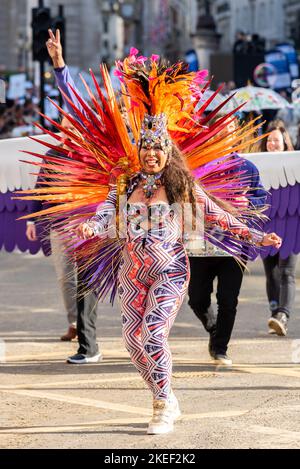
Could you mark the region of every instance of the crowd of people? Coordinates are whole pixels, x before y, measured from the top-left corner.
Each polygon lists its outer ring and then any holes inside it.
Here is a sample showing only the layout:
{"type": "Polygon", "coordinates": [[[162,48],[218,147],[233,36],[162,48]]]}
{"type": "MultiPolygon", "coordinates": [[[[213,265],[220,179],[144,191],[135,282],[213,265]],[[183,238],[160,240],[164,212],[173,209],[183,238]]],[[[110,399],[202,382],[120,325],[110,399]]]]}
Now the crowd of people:
{"type": "MultiPolygon", "coordinates": [[[[38,99],[32,88],[22,99],[6,99],[5,103],[0,104],[0,139],[12,138],[39,134],[41,131],[32,124],[40,119],[39,115],[40,109],[38,99]]],[[[266,132],[267,124],[275,119],[282,120],[290,136],[293,146],[295,150],[300,150],[300,106],[297,105],[277,110],[261,110],[262,121],[266,121],[262,129],[266,132]]],[[[227,82],[221,82],[217,84],[217,89],[221,84],[223,87],[219,94],[227,98],[236,88],[236,84],[232,79],[227,82]]],[[[55,108],[45,98],[46,114],[56,121],[60,119],[55,108]]],[[[246,113],[241,110],[239,113],[239,121],[247,121],[248,119],[259,115],[258,112],[246,113]]],[[[292,105],[291,93],[286,90],[281,90],[279,93],[292,105]]],[[[46,91],[46,95],[50,97],[58,104],[57,99],[57,94],[53,95],[55,89],[48,85],[47,86],[51,91],[46,91]]],[[[45,120],[45,126],[55,131],[55,128],[45,120]]],[[[254,151],[250,147],[249,152],[254,151]]],[[[93,104],[88,101],[89,105],[93,104]]]]}
{"type": "MultiPolygon", "coordinates": [[[[36,86],[30,81],[25,82],[25,86],[18,90],[18,97],[13,96],[9,79],[0,74],[0,79],[4,86],[3,88],[5,95],[0,102],[0,139],[15,138],[39,134],[43,132],[34,125],[35,121],[40,123],[40,105],[39,92],[36,86]]],[[[58,104],[59,91],[47,82],[44,87],[45,92],[44,109],[44,113],[56,121],[59,121],[59,114],[53,105],[49,102],[48,97],[58,104]]],[[[56,130],[46,119],[43,125],[52,130],[56,130]]]]}
{"type": "Polygon", "coordinates": [[[32,99],[28,98],[22,103],[17,100],[7,100],[5,104],[0,104],[0,139],[12,138],[33,135],[35,131],[33,124],[39,117],[38,113],[39,109],[32,99]]]}

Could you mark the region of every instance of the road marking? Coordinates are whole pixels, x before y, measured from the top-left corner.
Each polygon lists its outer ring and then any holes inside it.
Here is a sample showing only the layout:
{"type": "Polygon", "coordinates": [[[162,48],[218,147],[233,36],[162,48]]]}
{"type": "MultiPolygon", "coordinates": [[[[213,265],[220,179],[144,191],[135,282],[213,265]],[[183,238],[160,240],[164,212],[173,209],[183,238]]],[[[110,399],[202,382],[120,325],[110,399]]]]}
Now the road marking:
{"type": "MultiPolygon", "coordinates": [[[[184,359],[173,359],[174,367],[172,376],[176,379],[187,378],[204,378],[221,376],[224,372],[229,373],[238,373],[261,374],[283,376],[294,378],[300,378],[300,372],[299,365],[289,365],[289,368],[273,367],[266,367],[259,364],[252,365],[240,364],[235,364],[230,367],[222,366],[217,366],[209,362],[201,362],[186,358],[184,359]],[[181,365],[206,367],[204,371],[195,371],[195,370],[180,372],[182,371],[176,371],[176,367],[181,365]]],[[[15,385],[0,385],[0,390],[19,389],[36,389],[34,388],[73,384],[96,383],[105,383],[121,381],[142,380],[138,374],[133,373],[132,376],[124,376],[117,378],[112,378],[106,377],[99,379],[69,381],[49,382],[33,384],[24,383],[15,385]]],[[[117,361],[113,358],[107,358],[97,364],[101,368],[113,365],[118,366],[124,365],[128,366],[132,365],[129,359],[125,361],[117,361]]],[[[10,362],[10,366],[18,367],[21,363],[16,363],[10,362]]],[[[89,373],[89,365],[81,365],[86,367],[86,372],[89,373]]],[[[76,370],[74,367],[74,374],[76,374],[76,370]]],[[[5,371],[6,362],[3,368],[5,371]]],[[[70,367],[75,365],[65,365],[70,367]]],[[[35,364],[40,362],[32,362],[35,364]]]]}
{"type": "MultiPolygon", "coordinates": [[[[88,429],[91,427],[106,425],[106,426],[121,425],[137,424],[149,422],[149,417],[140,416],[142,417],[126,418],[106,419],[90,422],[84,424],[80,423],[78,424],[74,423],[66,426],[51,426],[46,427],[42,426],[5,428],[0,429],[0,434],[29,433],[49,433],[72,432],[75,430],[80,430],[88,429]]],[[[231,411],[207,412],[196,414],[187,414],[182,416],[177,420],[184,421],[211,418],[224,418],[244,415],[249,410],[233,410],[231,411]]],[[[144,428],[140,431],[144,433],[144,428]]]]}
{"type": "MultiPolygon", "coordinates": [[[[51,334],[43,335],[29,335],[22,331],[11,332],[9,335],[1,334],[0,338],[9,342],[12,339],[18,339],[22,340],[22,344],[24,339],[28,339],[28,343],[33,344],[35,343],[40,346],[44,345],[37,341],[52,340],[61,346],[68,345],[61,342],[58,338],[59,332],[55,335],[51,334]]],[[[273,343],[278,344],[278,337],[273,337],[266,334],[266,337],[241,338],[241,339],[236,338],[231,340],[231,345],[244,344],[256,345],[257,344],[273,343]]],[[[173,336],[169,338],[169,343],[174,346],[177,342],[179,346],[186,346],[187,339],[190,343],[199,344],[206,344],[208,340],[208,337],[193,336],[183,337],[179,337],[173,336]]],[[[101,344],[108,343],[119,343],[120,347],[124,346],[122,338],[107,336],[109,337],[98,337],[97,339],[101,344]]],[[[284,342],[290,342],[294,339],[287,337],[284,342]]],[[[72,341],[71,343],[76,344],[76,341],[72,341]]]]}
{"type": "Polygon", "coordinates": [[[242,371],[253,374],[270,374],[274,375],[291,377],[300,378],[300,372],[299,365],[297,366],[293,366],[292,364],[287,368],[268,367],[252,365],[251,366],[247,365],[234,365],[233,367],[235,371],[241,370],[242,371]]]}
{"type": "MultiPolygon", "coordinates": [[[[142,384],[143,382],[139,374],[134,371],[132,373],[117,377],[113,377],[102,375],[101,378],[83,379],[59,381],[46,381],[33,384],[29,383],[24,383],[12,385],[0,385],[0,391],[19,390],[17,389],[30,390],[34,390],[40,388],[44,388],[64,386],[70,386],[92,384],[102,384],[120,382],[137,381],[142,384]]],[[[203,371],[194,371],[186,372],[174,371],[172,376],[176,379],[185,378],[193,378],[198,377],[202,378],[217,377],[223,375],[217,367],[211,364],[212,371],[207,370],[203,371]]],[[[276,370],[273,368],[260,368],[260,371],[256,368],[238,366],[241,367],[233,370],[234,372],[245,371],[253,374],[257,373],[274,374],[282,375],[282,370],[276,370]],[[277,374],[276,371],[280,371],[277,374]]],[[[293,370],[287,370],[289,377],[299,377],[299,371],[292,374],[293,370]]],[[[226,372],[230,373],[232,369],[226,369],[226,372]]],[[[288,385],[285,389],[289,389],[288,385]]],[[[88,368],[86,370],[88,374],[88,368]]]]}
{"type": "Polygon", "coordinates": [[[39,391],[31,390],[1,390],[1,392],[19,395],[28,397],[51,400],[56,401],[73,404],[103,409],[107,410],[111,410],[128,413],[152,415],[152,409],[143,408],[110,402],[103,401],[99,400],[73,396],[67,396],[55,393],[47,393],[39,391]]]}
{"type": "MultiPolygon", "coordinates": [[[[0,429],[0,434],[31,434],[54,433],[63,433],[74,432],[74,430],[88,430],[92,427],[122,425],[127,426],[131,424],[135,424],[148,423],[150,417],[141,416],[139,417],[117,418],[97,420],[84,423],[73,423],[69,425],[57,426],[42,426],[22,427],[4,428],[0,429]]],[[[281,428],[271,427],[260,425],[247,425],[247,431],[260,434],[274,436],[290,441],[300,441],[300,432],[285,430],[281,428]]],[[[220,411],[206,412],[195,414],[186,414],[180,417],[180,421],[198,420],[212,418],[221,419],[242,416],[249,412],[250,409],[239,409],[241,410],[220,411]]],[[[229,427],[239,429],[242,425],[231,422],[229,427]]],[[[267,409],[263,409],[273,413],[274,409],[271,408],[267,409]]],[[[144,429],[142,428],[139,430],[144,434],[144,429]]],[[[145,409],[141,409],[145,414],[145,409]]]]}
{"type": "MultiPolygon", "coordinates": [[[[264,435],[264,437],[271,437],[271,443],[276,444],[281,443],[281,445],[286,442],[290,444],[287,446],[289,446],[296,442],[300,441],[300,432],[296,431],[287,430],[282,428],[266,426],[262,425],[251,425],[247,424],[247,433],[250,432],[261,435],[264,435]]],[[[244,424],[240,422],[234,421],[236,422],[230,422],[229,426],[226,422],[224,426],[228,426],[232,431],[233,427],[237,431],[244,431],[244,424]]],[[[270,446],[270,440],[264,438],[264,444],[270,446]]],[[[269,411],[278,411],[278,409],[270,408],[269,411]]],[[[298,408],[299,411],[299,405],[298,408]]]]}
{"type": "MultiPolygon", "coordinates": [[[[72,347],[71,350],[66,348],[58,352],[51,352],[51,351],[26,354],[18,354],[16,355],[10,354],[10,338],[16,338],[12,333],[12,336],[3,336],[3,340],[7,341],[6,363],[11,364],[17,361],[22,362],[32,361],[37,362],[44,358],[48,360],[55,358],[59,360],[65,361],[68,355],[72,354],[77,346],[76,342],[71,343],[72,347]]],[[[117,343],[118,346],[111,349],[101,348],[105,360],[108,358],[129,358],[129,353],[125,350],[121,339],[109,338],[101,339],[101,343],[117,343]]],[[[272,343],[272,338],[267,338],[265,339],[242,339],[233,340],[231,345],[236,345],[240,344],[244,345],[251,344],[268,344],[272,343]]],[[[179,350],[186,346],[186,341],[182,342],[182,338],[175,338],[170,340],[170,346],[172,351],[179,350]]],[[[27,336],[23,336],[21,344],[26,344],[27,346],[41,348],[41,344],[37,342],[25,342],[27,336]]],[[[189,338],[190,345],[206,342],[206,338],[189,338]]],[[[199,361],[192,358],[186,358],[185,361],[196,363],[206,364],[206,361],[199,361]]],[[[174,360],[175,364],[178,359],[175,353],[174,360]]],[[[50,348],[50,344],[42,344],[42,346],[46,346],[50,348]]],[[[65,346],[70,344],[59,344],[65,346]]],[[[34,338],[38,340],[39,336],[34,338]]],[[[273,339],[274,344],[276,340],[273,339]]]]}
{"type": "Polygon", "coordinates": [[[71,386],[78,385],[88,384],[92,383],[95,384],[99,383],[101,384],[119,382],[133,381],[135,380],[143,383],[141,376],[135,372],[131,375],[113,378],[109,377],[104,377],[97,379],[84,379],[67,381],[49,382],[45,382],[33,384],[28,384],[22,383],[24,384],[8,385],[0,385],[0,391],[10,390],[25,389],[23,390],[30,389],[43,388],[71,385],[71,386]]]}
{"type": "MultiPolygon", "coordinates": [[[[215,372],[220,371],[225,371],[229,373],[233,371],[236,373],[241,372],[253,374],[267,374],[300,378],[300,368],[298,364],[292,364],[292,363],[287,366],[283,367],[279,365],[271,366],[265,366],[265,364],[259,364],[259,363],[251,365],[245,364],[234,364],[230,366],[220,365],[215,365],[210,362],[204,363],[201,361],[186,358],[182,359],[173,359],[173,363],[179,365],[190,365],[197,366],[209,365],[215,372]]],[[[191,374],[195,373],[200,373],[195,371],[189,372],[183,372],[191,374]]],[[[180,375],[180,372],[176,372],[176,375],[180,375]]]]}
{"type": "MultiPolygon", "coordinates": [[[[32,398],[43,399],[66,403],[96,408],[106,410],[110,410],[118,412],[124,412],[130,414],[139,414],[140,418],[128,418],[106,419],[98,421],[95,425],[106,425],[138,423],[146,422],[152,414],[152,410],[147,408],[127,405],[99,400],[73,396],[67,396],[56,393],[48,393],[35,390],[3,390],[2,388],[1,393],[13,394],[32,398]]],[[[241,416],[254,409],[238,409],[240,410],[217,411],[188,414],[184,415],[179,419],[185,421],[209,418],[224,418],[228,417],[241,416]]],[[[253,431],[264,433],[263,432],[265,427],[252,425],[253,431]]],[[[15,430],[2,428],[0,433],[14,433],[15,430]]],[[[269,427],[268,434],[274,434],[282,429],[269,430],[273,427],[269,427]]],[[[26,432],[30,430],[21,428],[19,432],[26,432]]],[[[91,423],[82,425],[83,428],[87,428],[91,423]]],[[[274,409],[269,408],[264,410],[274,412],[274,409]]],[[[298,432],[290,432],[291,434],[300,435],[298,432]]],[[[42,428],[50,428],[48,427],[39,427],[40,433],[42,428]]],[[[59,427],[55,427],[57,432],[59,427]]]]}
{"type": "MultiPolygon", "coordinates": [[[[83,424],[80,422],[79,424],[75,423],[69,425],[59,426],[42,426],[22,427],[4,428],[0,429],[0,434],[28,434],[59,433],[66,433],[81,430],[90,430],[92,427],[122,425],[127,426],[131,424],[135,424],[148,423],[149,417],[142,417],[110,419],[106,419],[95,421],[87,422],[83,424]]],[[[278,438],[282,441],[286,440],[290,443],[300,440],[300,432],[296,432],[274,427],[268,427],[260,425],[247,425],[247,431],[264,435],[274,436],[278,438]]],[[[233,411],[207,412],[196,414],[188,414],[183,416],[180,420],[188,421],[189,420],[212,418],[225,418],[227,417],[242,416],[250,410],[231,410],[233,411]]],[[[230,428],[239,428],[241,425],[237,425],[233,422],[230,423],[230,428]]],[[[144,434],[144,428],[138,429],[137,430],[144,434]]],[[[94,427],[92,432],[95,432],[94,427]]],[[[267,410],[272,411],[272,409],[267,410]]]]}
{"type": "Polygon", "coordinates": [[[266,435],[275,436],[276,436],[281,439],[284,439],[290,442],[292,440],[291,439],[295,440],[300,440],[300,432],[287,430],[280,428],[266,426],[260,425],[247,425],[247,432],[251,431],[252,432],[266,435]]]}
{"type": "MultiPolygon", "coordinates": [[[[20,355],[6,355],[6,363],[9,363],[17,361],[20,362],[33,361],[37,363],[40,361],[46,361],[39,358],[45,357],[46,359],[51,357],[55,357],[60,358],[64,363],[66,360],[66,355],[62,356],[64,352],[45,352],[36,354],[20,355]]],[[[120,350],[120,351],[116,350],[114,351],[102,349],[101,350],[104,356],[104,361],[98,363],[104,364],[106,360],[110,359],[121,358],[128,358],[128,362],[130,359],[128,352],[120,350]]],[[[66,352],[67,356],[71,355],[74,350],[66,352]]]]}

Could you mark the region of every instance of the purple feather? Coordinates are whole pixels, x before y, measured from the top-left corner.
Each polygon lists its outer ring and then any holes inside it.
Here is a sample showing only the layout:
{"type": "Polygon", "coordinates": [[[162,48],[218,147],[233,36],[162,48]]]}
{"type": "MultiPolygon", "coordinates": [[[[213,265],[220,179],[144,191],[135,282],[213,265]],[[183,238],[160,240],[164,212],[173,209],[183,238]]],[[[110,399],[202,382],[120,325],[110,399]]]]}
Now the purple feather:
{"type": "Polygon", "coordinates": [[[295,184],[294,186],[290,186],[290,195],[289,200],[288,211],[289,215],[293,215],[298,212],[297,211],[299,207],[300,203],[300,184],[295,184]]]}

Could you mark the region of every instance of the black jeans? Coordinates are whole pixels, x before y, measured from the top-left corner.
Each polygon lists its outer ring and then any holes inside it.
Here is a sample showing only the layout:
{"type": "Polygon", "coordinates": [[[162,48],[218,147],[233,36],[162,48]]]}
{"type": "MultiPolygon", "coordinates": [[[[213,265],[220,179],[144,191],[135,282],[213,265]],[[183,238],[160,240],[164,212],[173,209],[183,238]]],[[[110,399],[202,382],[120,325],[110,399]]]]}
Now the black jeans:
{"type": "Polygon", "coordinates": [[[77,309],[78,307],[77,324],[77,331],[79,347],[77,352],[88,356],[92,356],[98,353],[98,348],[96,332],[97,310],[97,298],[94,293],[90,293],[84,296],[82,295],[82,291],[80,285],[82,280],[81,275],[78,271],[77,309]]]}
{"type": "Polygon", "coordinates": [[[233,328],[237,309],[238,297],[243,277],[244,269],[233,257],[227,257],[190,257],[191,277],[189,287],[189,304],[196,315],[201,321],[204,327],[211,335],[211,346],[214,352],[220,354],[225,354],[226,352],[233,328]],[[213,291],[213,282],[216,277],[218,278],[217,291],[216,295],[218,307],[218,313],[216,316],[211,306],[211,295],[213,291]]]}
{"type": "Polygon", "coordinates": [[[272,316],[279,312],[284,312],[289,317],[293,308],[295,297],[295,274],[297,259],[297,254],[292,254],[285,259],[281,259],[278,252],[275,256],[267,256],[263,261],[266,277],[266,287],[268,299],[272,316]]]}

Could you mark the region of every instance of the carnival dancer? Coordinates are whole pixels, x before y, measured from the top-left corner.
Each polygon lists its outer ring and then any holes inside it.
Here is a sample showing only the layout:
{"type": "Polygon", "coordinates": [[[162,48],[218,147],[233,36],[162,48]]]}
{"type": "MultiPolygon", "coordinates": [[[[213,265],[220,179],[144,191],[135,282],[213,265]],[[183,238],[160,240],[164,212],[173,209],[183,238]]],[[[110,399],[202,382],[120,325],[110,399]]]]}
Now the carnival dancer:
{"type": "MultiPolygon", "coordinates": [[[[175,210],[171,210],[174,203],[183,203],[198,204],[202,207],[206,224],[211,226],[216,225],[254,244],[280,246],[280,239],[273,233],[268,235],[252,230],[222,209],[220,205],[212,201],[194,180],[183,159],[167,134],[165,115],[145,116],[140,139],[140,158],[141,172],[130,182],[127,192],[128,199],[127,212],[127,236],[120,265],[118,290],[121,306],[124,342],[133,362],[153,394],[153,417],[149,424],[148,434],[164,433],[172,430],[174,421],[180,414],[178,402],[171,388],[172,358],[168,343],[168,336],[187,290],[189,278],[189,263],[182,239],[180,218],[175,210]]],[[[109,232],[109,225],[114,218],[118,198],[116,188],[112,188],[106,201],[98,212],[86,222],[80,225],[77,232],[84,240],[96,236],[106,236],[109,232]]]]}
{"type": "MultiPolygon", "coordinates": [[[[105,98],[92,73],[98,98],[87,88],[96,113],[84,102],[72,87],[72,91],[84,109],[84,115],[66,95],[78,119],[71,119],[77,132],[69,132],[71,150],[77,157],[64,164],[51,159],[60,175],[58,181],[38,191],[25,191],[28,198],[42,198],[47,202],[55,200],[61,203],[54,208],[45,208],[40,214],[53,218],[64,239],[68,239],[70,252],[74,254],[86,277],[85,285],[96,292],[100,299],[110,294],[111,301],[118,290],[121,307],[124,339],[132,361],[151,391],[153,398],[153,416],[146,431],[151,435],[171,432],[175,420],[180,414],[179,406],[171,386],[172,360],[168,342],[168,336],[187,289],[189,278],[189,266],[184,241],[191,231],[214,242],[214,227],[230,233],[223,248],[232,254],[238,253],[241,244],[254,246],[265,245],[280,246],[282,240],[274,233],[266,234],[247,226],[247,221],[260,217],[259,213],[239,207],[236,194],[241,194],[242,174],[234,180],[224,178],[224,171],[237,164],[223,159],[234,145],[235,151],[242,150],[241,136],[255,132],[255,125],[236,129],[235,135],[218,134],[226,125],[236,109],[210,126],[209,122],[226,102],[204,118],[204,112],[212,98],[196,110],[196,103],[209,84],[199,87],[204,81],[206,72],[189,72],[184,64],[165,65],[155,54],[150,58],[139,56],[137,49],[132,49],[129,57],[117,64],[117,73],[122,83],[121,103],[114,93],[105,67],[101,67],[106,94],[105,98]],[[200,181],[196,171],[200,166],[217,158],[223,158],[212,176],[202,172],[200,181]],[[120,104],[126,107],[129,122],[136,145],[132,141],[122,117],[120,104]]],[[[48,131],[59,142],[61,137],[48,131]]]]}

